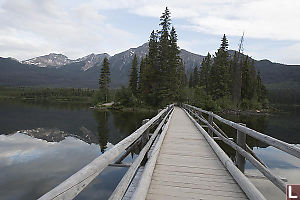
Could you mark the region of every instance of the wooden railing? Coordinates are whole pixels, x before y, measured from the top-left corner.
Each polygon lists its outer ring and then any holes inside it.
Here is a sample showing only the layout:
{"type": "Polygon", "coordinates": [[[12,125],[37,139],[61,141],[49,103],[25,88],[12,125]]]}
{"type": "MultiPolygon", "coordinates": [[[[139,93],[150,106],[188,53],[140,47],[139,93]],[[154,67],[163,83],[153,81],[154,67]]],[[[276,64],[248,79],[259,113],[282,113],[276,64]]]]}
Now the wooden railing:
{"type": "Polygon", "coordinates": [[[208,131],[209,135],[212,139],[218,139],[222,141],[231,147],[236,151],[236,164],[240,171],[244,173],[245,163],[245,158],[252,164],[267,178],[283,192],[286,193],[286,188],[285,179],[280,177],[272,172],[261,159],[258,158],[252,150],[246,143],[246,134],[256,139],[296,157],[296,158],[300,158],[300,149],[296,146],[277,139],[254,130],[246,127],[244,124],[239,124],[223,118],[213,113],[187,104],[183,104],[182,107],[194,117],[194,122],[199,126],[198,122],[202,122],[208,127],[208,131]],[[237,141],[236,143],[230,138],[214,123],[213,118],[223,123],[232,127],[237,130],[237,141]],[[203,113],[207,114],[207,118],[203,117],[203,113]],[[217,137],[213,137],[213,134],[217,135],[217,137]]]}
{"type": "Polygon", "coordinates": [[[83,168],[53,189],[38,199],[43,200],[62,199],[67,200],[75,198],[76,196],[110,164],[117,164],[128,155],[128,153],[133,145],[141,141],[145,142],[145,145],[135,160],[130,166],[130,167],[109,199],[119,199],[123,196],[135,173],[148,151],[152,143],[156,137],[162,130],[169,116],[173,109],[174,105],[169,105],[158,113],[156,116],[146,122],[138,129],[130,135],[121,141],[113,147],[105,152],[83,168]],[[149,130],[157,125],[158,125],[154,132],[149,140],[149,130]]]}

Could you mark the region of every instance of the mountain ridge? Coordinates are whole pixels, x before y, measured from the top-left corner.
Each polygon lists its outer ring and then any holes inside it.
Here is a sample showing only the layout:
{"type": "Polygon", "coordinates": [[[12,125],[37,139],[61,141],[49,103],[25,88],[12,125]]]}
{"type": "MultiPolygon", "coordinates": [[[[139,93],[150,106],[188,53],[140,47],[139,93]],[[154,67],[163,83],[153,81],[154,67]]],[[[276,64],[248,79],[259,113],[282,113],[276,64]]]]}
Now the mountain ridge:
{"type": "MultiPolygon", "coordinates": [[[[128,76],[130,72],[133,55],[136,54],[139,62],[148,52],[148,43],[145,43],[138,47],[129,49],[112,56],[106,53],[98,54],[93,53],[83,57],[73,60],[69,59],[66,55],[52,53],[47,55],[51,58],[42,56],[19,62],[12,58],[0,58],[0,86],[27,86],[50,87],[65,87],[98,88],[98,79],[100,74],[101,64],[104,58],[108,56],[111,67],[111,84],[112,88],[120,87],[122,85],[128,85],[128,76]],[[32,64],[35,62],[42,62],[39,58],[45,59],[44,65],[39,66],[32,64]],[[53,64],[44,66],[48,63],[53,64]],[[63,65],[58,64],[63,63],[63,65]]],[[[265,59],[263,60],[255,60],[255,67],[261,71],[263,82],[267,84],[276,84],[285,82],[285,87],[289,87],[288,83],[291,82],[295,85],[300,88],[300,65],[287,65],[278,63],[274,63],[265,59]]],[[[183,60],[187,74],[196,66],[200,67],[204,56],[193,53],[181,48],[180,55],[183,60]]]]}

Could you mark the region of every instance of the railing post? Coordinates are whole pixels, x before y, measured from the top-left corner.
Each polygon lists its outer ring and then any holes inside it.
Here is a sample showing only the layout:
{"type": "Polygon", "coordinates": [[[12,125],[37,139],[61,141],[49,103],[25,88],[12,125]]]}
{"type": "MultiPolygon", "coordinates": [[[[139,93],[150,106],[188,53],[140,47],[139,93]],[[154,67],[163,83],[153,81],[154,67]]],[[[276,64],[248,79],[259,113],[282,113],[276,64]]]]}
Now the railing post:
{"type": "MultiPolygon", "coordinates": [[[[141,138],[142,136],[142,146],[143,146],[148,142],[149,138],[149,133],[150,129],[149,131],[150,128],[149,128],[142,134],[141,138]]],[[[144,157],[144,158],[141,163],[142,166],[144,166],[148,159],[148,152],[147,152],[144,157]]],[[[150,119],[144,119],[142,122],[143,125],[147,123],[149,120],[150,119]]]]}
{"type": "MultiPolygon", "coordinates": [[[[243,174],[245,170],[245,159],[241,154],[236,151],[236,164],[238,169],[239,169],[243,174]]],[[[246,150],[246,134],[238,130],[237,131],[237,145],[238,145],[245,150],[246,150]]],[[[244,124],[240,123],[240,125],[246,126],[246,124],[244,124]]]]}
{"type": "MultiPolygon", "coordinates": [[[[213,116],[209,114],[208,117],[208,122],[212,127],[213,125],[213,116]]],[[[209,126],[208,129],[208,133],[212,138],[213,136],[213,132],[210,128],[209,126]]]]}

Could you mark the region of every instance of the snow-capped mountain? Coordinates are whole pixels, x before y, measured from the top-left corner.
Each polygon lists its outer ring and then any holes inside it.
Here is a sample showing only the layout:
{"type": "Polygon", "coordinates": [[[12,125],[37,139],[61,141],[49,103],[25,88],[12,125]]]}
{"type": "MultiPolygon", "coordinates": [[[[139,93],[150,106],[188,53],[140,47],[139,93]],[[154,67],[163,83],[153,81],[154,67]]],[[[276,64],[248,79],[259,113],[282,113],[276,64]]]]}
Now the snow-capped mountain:
{"type": "Polygon", "coordinates": [[[89,69],[89,68],[93,67],[98,63],[102,63],[102,62],[105,57],[110,58],[110,55],[106,53],[101,54],[97,54],[91,53],[93,54],[90,54],[81,58],[79,58],[73,61],[74,62],[85,62],[85,65],[82,67],[82,71],[83,69],[84,71],[89,69]]]}
{"type": "Polygon", "coordinates": [[[70,60],[67,56],[61,54],[51,53],[50,54],[42,56],[37,57],[30,59],[22,61],[23,64],[38,65],[36,66],[43,67],[59,67],[70,63],[74,61],[70,60]]]}

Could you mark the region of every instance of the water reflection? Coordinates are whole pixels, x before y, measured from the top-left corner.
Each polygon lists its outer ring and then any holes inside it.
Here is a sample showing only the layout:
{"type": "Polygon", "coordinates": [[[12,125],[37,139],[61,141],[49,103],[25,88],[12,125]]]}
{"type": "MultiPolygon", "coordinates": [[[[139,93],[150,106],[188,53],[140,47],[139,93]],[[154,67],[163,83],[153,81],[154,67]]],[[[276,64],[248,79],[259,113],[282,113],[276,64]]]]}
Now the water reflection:
{"type": "MultiPolygon", "coordinates": [[[[155,113],[113,112],[103,111],[99,112],[83,107],[63,107],[41,106],[18,104],[6,104],[0,103],[0,194],[1,200],[20,199],[35,199],[48,191],[77,171],[127,136],[139,127],[143,119],[152,117],[155,113]]],[[[265,116],[223,116],[234,121],[245,123],[249,127],[290,143],[300,143],[300,120],[298,107],[296,111],[265,116]]],[[[263,143],[259,142],[251,137],[247,137],[247,143],[256,153],[276,174],[288,178],[289,183],[299,183],[300,177],[299,160],[263,143]]],[[[128,168],[107,167],[76,199],[107,199],[128,168]]],[[[266,196],[272,199],[281,199],[282,195],[280,191],[267,180],[261,180],[253,179],[253,181],[266,196]]],[[[218,124],[230,137],[236,138],[236,130],[224,125],[218,124]]],[[[235,156],[235,151],[226,145],[220,142],[221,146],[233,160],[235,156]]],[[[260,174],[247,161],[246,166],[246,172],[260,174]]],[[[138,146],[124,162],[130,162],[135,155],[139,153],[138,146]]]]}
{"type": "Polygon", "coordinates": [[[0,134],[0,150],[1,154],[0,159],[0,193],[1,199],[35,199],[52,188],[60,182],[64,180],[95,158],[99,155],[99,148],[95,144],[90,145],[76,138],[68,137],[60,142],[50,142],[40,139],[33,138],[27,135],[18,133],[8,136],[0,134]]]}
{"type": "MultiPolygon", "coordinates": [[[[45,107],[23,104],[4,104],[0,103],[0,110],[0,195],[1,199],[36,199],[60,183],[124,138],[128,135],[140,125],[142,120],[151,117],[154,113],[141,113],[101,112],[94,111],[86,108],[71,108],[45,107]]],[[[89,199],[93,196],[97,196],[97,199],[107,199],[107,198],[127,170],[127,168],[108,167],[83,192],[79,195],[80,199],[89,199]]],[[[130,157],[127,157],[126,162],[132,161],[130,157]]]]}
{"type": "MultiPolygon", "coordinates": [[[[236,116],[224,115],[223,117],[236,122],[245,123],[249,127],[263,133],[286,142],[300,146],[300,125],[300,106],[290,106],[284,108],[286,112],[275,113],[268,116],[250,116],[244,115],[236,116]]],[[[288,154],[255,139],[251,137],[247,136],[247,143],[260,159],[263,160],[266,164],[275,174],[288,179],[288,184],[300,184],[300,160],[288,154]]],[[[280,200],[285,198],[284,194],[266,178],[250,178],[255,185],[263,194],[267,199],[280,200]]],[[[246,168],[245,172],[248,174],[255,175],[260,177],[264,176],[253,166],[246,160],[246,168]]],[[[235,139],[236,139],[236,130],[223,124],[218,123],[224,132],[235,139]]],[[[235,151],[230,147],[222,142],[218,142],[222,148],[231,158],[233,161],[235,158],[235,151]]]]}

